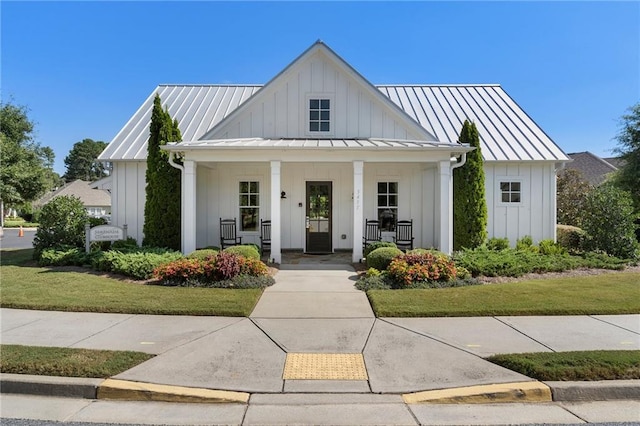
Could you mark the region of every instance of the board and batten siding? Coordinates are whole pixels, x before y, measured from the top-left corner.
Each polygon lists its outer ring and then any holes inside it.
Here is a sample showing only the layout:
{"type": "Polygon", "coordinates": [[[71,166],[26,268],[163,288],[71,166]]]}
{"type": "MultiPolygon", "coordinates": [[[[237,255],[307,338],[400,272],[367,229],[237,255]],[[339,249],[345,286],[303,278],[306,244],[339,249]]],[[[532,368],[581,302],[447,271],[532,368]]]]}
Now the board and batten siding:
{"type": "Polygon", "coordinates": [[[111,197],[112,201],[111,216],[111,224],[122,227],[125,223],[128,227],[128,236],[136,239],[139,245],[143,242],[144,209],[146,196],[146,162],[142,161],[117,162],[113,162],[111,175],[112,177],[112,186],[111,197]]]}
{"type": "Polygon", "coordinates": [[[493,162],[486,162],[484,166],[485,172],[485,183],[488,212],[488,237],[508,238],[511,245],[515,246],[517,240],[525,236],[531,236],[535,243],[543,239],[556,239],[556,181],[555,164],[547,162],[515,162],[511,163],[493,162]],[[501,202],[500,182],[509,181],[521,182],[522,194],[522,202],[510,204],[501,202]]]}
{"type": "Polygon", "coordinates": [[[358,138],[375,137],[397,139],[422,139],[414,131],[408,128],[389,112],[389,107],[366,91],[358,80],[340,70],[322,54],[317,54],[287,72],[295,74],[266,86],[258,93],[243,112],[206,136],[205,139],[249,138],[258,135],[267,138],[299,138],[304,136],[312,138],[358,138]],[[331,131],[327,133],[308,132],[308,102],[310,98],[327,98],[331,100],[331,131]]]}
{"type": "MultiPolygon", "coordinates": [[[[305,246],[306,181],[332,181],[332,238],[334,250],[348,250],[353,248],[353,167],[351,163],[340,163],[282,163],[281,174],[281,189],[286,192],[286,199],[281,199],[282,249],[304,250],[305,246]]],[[[196,217],[197,247],[219,246],[219,217],[239,219],[238,181],[246,180],[256,180],[260,182],[260,219],[270,219],[270,169],[268,163],[220,163],[207,166],[200,165],[197,170],[197,213],[196,217]]],[[[436,195],[435,168],[424,164],[390,163],[364,163],[364,217],[370,219],[377,218],[377,182],[399,182],[399,219],[414,219],[415,246],[435,247],[436,195]]],[[[258,232],[239,232],[245,243],[260,243],[258,232]]],[[[385,233],[382,239],[392,241],[393,233],[385,233]]]]}

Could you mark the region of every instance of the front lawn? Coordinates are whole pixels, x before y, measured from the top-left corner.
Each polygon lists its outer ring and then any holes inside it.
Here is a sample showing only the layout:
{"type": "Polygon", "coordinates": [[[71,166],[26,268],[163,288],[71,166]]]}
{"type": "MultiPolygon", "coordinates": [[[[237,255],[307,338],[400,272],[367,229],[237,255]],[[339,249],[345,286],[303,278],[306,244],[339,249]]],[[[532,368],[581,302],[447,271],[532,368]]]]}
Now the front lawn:
{"type": "Polygon", "coordinates": [[[76,267],[52,268],[35,266],[30,260],[32,250],[1,251],[0,283],[1,297],[0,307],[7,308],[92,312],[147,314],[190,315],[248,316],[255,306],[263,289],[228,289],[169,287],[150,285],[107,277],[90,270],[76,267]]]}
{"type": "Polygon", "coordinates": [[[583,381],[640,379],[640,351],[636,350],[629,351],[589,351],[510,354],[496,355],[486,359],[491,362],[538,380],[547,381],[583,381]]]}
{"type": "Polygon", "coordinates": [[[585,277],[557,278],[516,282],[500,284],[488,284],[464,287],[436,289],[368,290],[367,294],[377,317],[445,317],[468,316],[525,315],[575,315],[598,314],[621,314],[640,313],[640,272],[622,272],[585,277]]]}
{"type": "Polygon", "coordinates": [[[94,350],[70,348],[46,347],[14,345],[0,345],[2,356],[0,360],[0,372],[5,373],[54,376],[100,378],[106,378],[116,375],[152,358],[154,355],[139,352],[123,351],[94,350]]]}

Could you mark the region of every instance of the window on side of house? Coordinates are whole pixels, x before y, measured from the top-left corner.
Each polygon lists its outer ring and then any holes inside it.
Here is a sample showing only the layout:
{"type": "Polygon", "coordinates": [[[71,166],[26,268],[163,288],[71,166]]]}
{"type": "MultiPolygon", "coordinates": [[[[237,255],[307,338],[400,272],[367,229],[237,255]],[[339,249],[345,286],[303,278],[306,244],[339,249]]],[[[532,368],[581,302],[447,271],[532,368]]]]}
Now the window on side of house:
{"type": "Polygon", "coordinates": [[[309,100],[309,132],[323,132],[327,133],[331,131],[330,126],[330,121],[331,112],[330,99],[324,99],[314,98],[309,100]]]}
{"type": "Polygon", "coordinates": [[[398,182],[377,182],[377,212],[380,225],[382,231],[394,232],[397,220],[398,204],[398,182]]]}
{"type": "Polygon", "coordinates": [[[240,231],[258,231],[260,203],[260,186],[258,181],[239,181],[239,210],[240,220],[239,227],[240,231]]]}
{"type": "Polygon", "coordinates": [[[522,203],[522,183],[519,181],[500,181],[501,201],[503,203],[522,203]]]}

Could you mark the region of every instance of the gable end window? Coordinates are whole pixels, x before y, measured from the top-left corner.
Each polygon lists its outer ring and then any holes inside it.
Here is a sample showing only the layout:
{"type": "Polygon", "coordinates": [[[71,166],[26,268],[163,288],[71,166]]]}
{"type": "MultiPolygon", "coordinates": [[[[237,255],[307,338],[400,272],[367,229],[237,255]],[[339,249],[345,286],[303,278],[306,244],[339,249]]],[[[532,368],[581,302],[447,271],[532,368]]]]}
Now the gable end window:
{"type": "Polygon", "coordinates": [[[330,109],[331,111],[330,99],[319,99],[315,98],[313,99],[309,99],[309,132],[330,132],[330,109]]]}
{"type": "Polygon", "coordinates": [[[258,227],[260,204],[260,198],[259,181],[239,181],[239,211],[241,220],[240,221],[240,231],[257,231],[258,227]]]}
{"type": "Polygon", "coordinates": [[[501,201],[503,203],[521,203],[522,199],[521,186],[521,182],[517,181],[500,181],[501,201]]]}

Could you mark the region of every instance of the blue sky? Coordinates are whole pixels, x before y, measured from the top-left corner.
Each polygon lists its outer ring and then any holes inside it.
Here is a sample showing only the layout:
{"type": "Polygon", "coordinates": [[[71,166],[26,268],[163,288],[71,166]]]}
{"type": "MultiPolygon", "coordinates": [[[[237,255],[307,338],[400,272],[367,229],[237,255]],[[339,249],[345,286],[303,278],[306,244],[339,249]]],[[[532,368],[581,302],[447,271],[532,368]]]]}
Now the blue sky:
{"type": "Polygon", "coordinates": [[[96,2],[23,2],[3,0],[0,4],[1,30],[1,99],[29,107],[29,116],[36,124],[36,141],[53,148],[56,154],[55,171],[64,174],[64,159],[75,142],[88,138],[109,142],[159,83],[265,83],[319,38],[374,84],[431,83],[499,83],[565,152],[589,151],[610,157],[621,114],[640,99],[640,2],[202,2],[96,2]]]}

